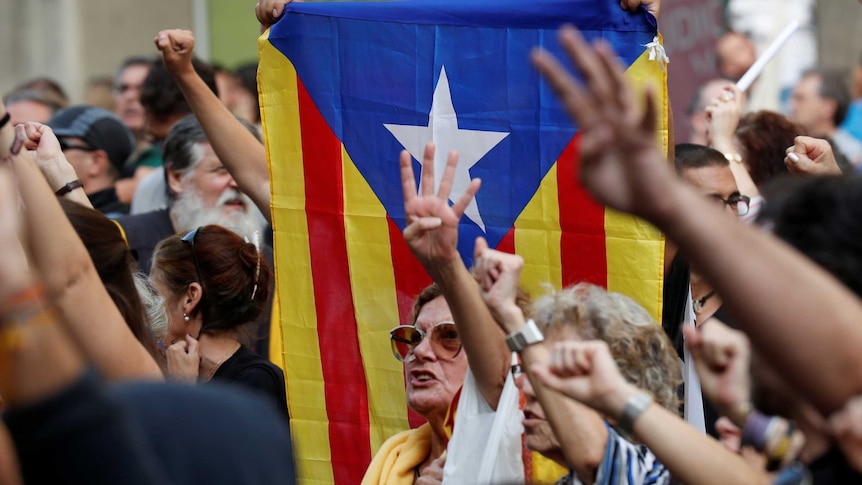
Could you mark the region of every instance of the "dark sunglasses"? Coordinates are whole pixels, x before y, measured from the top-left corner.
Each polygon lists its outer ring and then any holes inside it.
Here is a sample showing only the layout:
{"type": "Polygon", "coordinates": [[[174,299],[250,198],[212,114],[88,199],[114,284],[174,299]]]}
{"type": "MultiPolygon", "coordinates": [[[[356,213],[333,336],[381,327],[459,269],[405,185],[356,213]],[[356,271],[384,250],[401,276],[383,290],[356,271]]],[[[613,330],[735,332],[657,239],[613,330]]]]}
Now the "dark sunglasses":
{"type": "Polygon", "coordinates": [[[62,152],[73,149],[79,150],[87,152],[93,152],[99,149],[87,145],[72,143],[62,138],[58,139],[58,141],[62,152]]]}
{"type": "MultiPolygon", "coordinates": [[[[455,323],[451,321],[443,321],[433,325],[430,334],[430,341],[432,350],[438,358],[449,360],[453,359],[460,353],[462,346],[459,334],[455,323]]],[[[424,331],[412,325],[401,325],[394,328],[390,331],[391,345],[394,357],[405,364],[415,359],[414,349],[429,335],[424,331]]]]}

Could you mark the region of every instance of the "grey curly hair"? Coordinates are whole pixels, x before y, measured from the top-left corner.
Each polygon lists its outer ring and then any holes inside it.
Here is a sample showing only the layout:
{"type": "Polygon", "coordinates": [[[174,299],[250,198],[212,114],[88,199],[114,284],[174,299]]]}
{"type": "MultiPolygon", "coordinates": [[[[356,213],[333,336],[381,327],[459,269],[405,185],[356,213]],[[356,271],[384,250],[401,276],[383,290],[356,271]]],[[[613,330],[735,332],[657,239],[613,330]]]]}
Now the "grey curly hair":
{"type": "Polygon", "coordinates": [[[533,306],[533,318],[546,335],[552,329],[574,329],[582,340],[602,340],[607,344],[621,373],[627,381],[651,393],[658,403],[675,413],[679,413],[679,400],[677,391],[682,379],[680,363],[672,343],[661,328],[643,307],[627,296],[617,293],[609,292],[602,288],[588,283],[580,283],[558,291],[553,291],[537,300],[533,306]]]}

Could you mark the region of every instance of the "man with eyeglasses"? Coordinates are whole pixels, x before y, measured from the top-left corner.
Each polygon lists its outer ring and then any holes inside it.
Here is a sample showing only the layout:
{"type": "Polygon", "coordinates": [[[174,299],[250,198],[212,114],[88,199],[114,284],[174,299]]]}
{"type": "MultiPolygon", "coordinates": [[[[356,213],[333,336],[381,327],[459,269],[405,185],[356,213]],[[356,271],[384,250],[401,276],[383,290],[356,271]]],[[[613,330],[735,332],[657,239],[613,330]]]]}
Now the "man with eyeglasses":
{"type": "Polygon", "coordinates": [[[134,135],[117,116],[105,109],[89,106],[75,106],[58,111],[47,124],[53,131],[58,140],[60,149],[75,170],[78,180],[68,180],[65,185],[55,188],[60,196],[79,187],[83,189],[95,209],[112,218],[128,213],[128,206],[119,200],[115,189],[115,185],[124,164],[135,149],[134,135]]]}
{"type": "MultiPolygon", "coordinates": [[[[731,317],[721,310],[721,297],[715,291],[711,283],[707,281],[678,253],[672,241],[667,241],[666,260],[670,262],[667,266],[663,294],[663,326],[670,339],[674,342],[679,357],[686,362],[683,343],[682,326],[693,316],[693,324],[699,325],[713,317],[732,325],[731,317]]],[[[694,144],[677,144],[675,148],[675,162],[677,174],[710,201],[723,208],[728,218],[741,219],[749,213],[751,206],[751,197],[741,194],[727,157],[716,149],[694,144]]],[[[696,427],[718,438],[715,422],[720,416],[707,401],[703,400],[698,386],[690,386],[686,391],[687,420],[696,427]]],[[[693,368],[685,367],[693,374],[693,368]]],[[[690,382],[687,375],[686,382],[690,382]]]]}

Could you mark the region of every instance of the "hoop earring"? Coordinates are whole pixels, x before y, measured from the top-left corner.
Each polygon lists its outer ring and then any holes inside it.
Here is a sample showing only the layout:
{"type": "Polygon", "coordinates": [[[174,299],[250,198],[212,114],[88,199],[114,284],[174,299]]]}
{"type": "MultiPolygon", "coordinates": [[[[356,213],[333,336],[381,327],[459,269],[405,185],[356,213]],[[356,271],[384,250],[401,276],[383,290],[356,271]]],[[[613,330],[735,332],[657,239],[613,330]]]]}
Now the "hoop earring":
{"type": "Polygon", "coordinates": [[[190,320],[190,316],[189,318],[188,314],[184,313],[183,318],[183,319],[185,322],[189,322],[190,320]]]}

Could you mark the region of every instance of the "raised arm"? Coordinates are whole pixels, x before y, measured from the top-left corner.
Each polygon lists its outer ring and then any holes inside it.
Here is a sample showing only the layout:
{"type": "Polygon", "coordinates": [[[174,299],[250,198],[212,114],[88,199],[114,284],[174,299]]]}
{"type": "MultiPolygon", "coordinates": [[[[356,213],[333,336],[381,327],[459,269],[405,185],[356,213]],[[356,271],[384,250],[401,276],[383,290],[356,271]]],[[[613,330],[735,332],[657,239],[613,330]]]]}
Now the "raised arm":
{"type": "Polygon", "coordinates": [[[186,100],[200,123],[213,150],[236,181],[241,191],[249,195],[268,221],[271,222],[270,200],[271,196],[269,174],[265,148],[222,103],[196,72],[191,64],[195,40],[192,32],[185,30],[166,30],[160,32],[154,41],[162,54],[164,65],[182,91],[186,100]]]}
{"type": "MultiPolygon", "coordinates": [[[[0,343],[0,391],[8,406],[3,416],[15,445],[24,483],[84,482],[96,484],[127,483],[146,485],[165,482],[153,465],[153,459],[142,447],[117,404],[102,393],[95,379],[86,377],[84,360],[61,325],[62,314],[55,312],[36,275],[28,266],[26,256],[17,233],[19,223],[15,187],[5,167],[0,172],[0,252],[0,343]],[[81,465],[98,459],[107,461],[91,468],[81,465]]],[[[9,146],[4,144],[0,150],[6,150],[9,146]]]]}
{"type": "MultiPolygon", "coordinates": [[[[49,126],[35,122],[26,122],[25,129],[31,149],[35,143],[35,148],[32,152],[35,161],[51,188],[56,192],[67,184],[78,179],[75,169],[68,161],[62,151],[59,142],[49,126]]],[[[93,207],[82,186],[67,192],[63,197],[89,208],[93,207]]]]}
{"type": "Polygon", "coordinates": [[[403,234],[408,246],[439,286],[455,320],[468,361],[482,395],[490,406],[495,409],[501,395],[509,367],[511,354],[505,344],[505,337],[495,323],[480,295],[477,284],[464,264],[457,249],[458,223],[466,207],[479,188],[480,180],[474,179],[464,194],[450,207],[449,199],[457,163],[457,152],[450,153],[438,192],[434,195],[434,145],[430,143],[426,146],[422,167],[421,180],[418,195],[416,189],[411,156],[406,150],[400,156],[401,175],[406,217],[408,222],[403,234]]]}
{"type": "MultiPolygon", "coordinates": [[[[103,285],[86,249],[65,215],[52,190],[26,149],[22,149],[18,154],[9,156],[8,160],[16,175],[18,186],[27,214],[23,221],[27,230],[27,247],[36,270],[43,275],[43,283],[71,337],[88,358],[106,378],[114,380],[131,379],[162,379],[162,374],[157,364],[132,333],[103,285]]],[[[17,139],[27,141],[22,148],[35,148],[33,141],[28,139],[24,125],[17,128],[17,139]]],[[[0,103],[0,111],[5,110],[0,103]]],[[[3,131],[12,129],[6,126],[3,131]]]]}
{"type": "Polygon", "coordinates": [[[548,388],[585,404],[620,423],[625,423],[624,411],[633,422],[629,431],[645,444],[680,483],[696,483],[705,485],[736,484],[767,484],[771,481],[766,474],[752,469],[743,458],[727,450],[717,441],[690,426],[678,416],[649,400],[637,415],[629,410],[644,392],[626,381],[619,371],[606,343],[599,341],[565,341],[555,345],[545,363],[534,365],[533,375],[548,388]]]}
{"type": "Polygon", "coordinates": [[[715,287],[739,325],[762,355],[793,385],[825,414],[840,408],[845,401],[862,390],[862,331],[862,303],[847,289],[824,271],[777,239],[754,228],[730,221],[715,207],[674,177],[658,150],[654,135],[656,111],[651,97],[647,96],[646,111],[641,110],[619,63],[609,45],[601,41],[593,48],[589,47],[576,31],[571,27],[561,30],[561,43],[585,78],[588,85],[582,86],[551,56],[543,52],[534,54],[534,63],[550,83],[573,118],[578,121],[581,135],[581,181],[599,201],[612,208],[640,216],[653,223],[679,245],[680,249],[715,287]]]}
{"type": "MultiPolygon", "coordinates": [[[[564,397],[548,388],[532,376],[533,364],[547,362],[550,353],[544,343],[524,347],[519,353],[522,366],[526,371],[537,399],[560,444],[566,464],[572,468],[582,482],[593,483],[599,466],[604,456],[608,441],[608,433],[601,416],[584,405],[564,397]]],[[[515,302],[515,298],[523,265],[523,259],[519,256],[489,249],[484,239],[478,238],[475,245],[476,265],[474,270],[482,290],[482,296],[495,318],[497,323],[507,335],[524,328],[525,315],[515,302]]]]}
{"type": "Polygon", "coordinates": [[[723,153],[730,160],[730,168],[741,194],[752,198],[760,196],[759,190],[755,184],[742,161],[741,157],[734,144],[733,138],[739,123],[743,108],[745,94],[734,86],[727,86],[719,97],[711,101],[706,110],[709,123],[709,132],[710,146],[723,153]]]}

